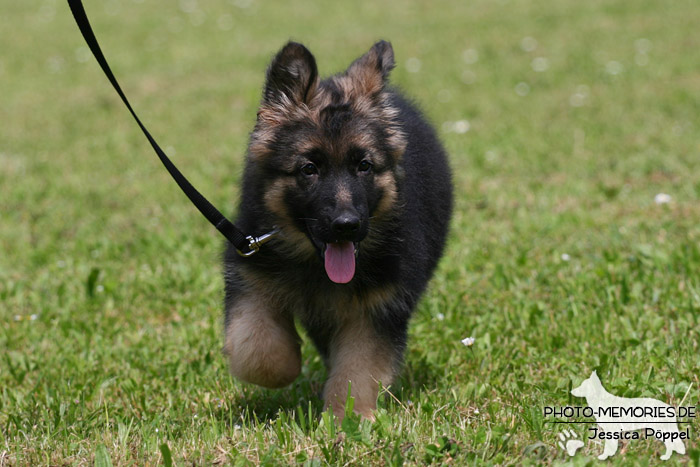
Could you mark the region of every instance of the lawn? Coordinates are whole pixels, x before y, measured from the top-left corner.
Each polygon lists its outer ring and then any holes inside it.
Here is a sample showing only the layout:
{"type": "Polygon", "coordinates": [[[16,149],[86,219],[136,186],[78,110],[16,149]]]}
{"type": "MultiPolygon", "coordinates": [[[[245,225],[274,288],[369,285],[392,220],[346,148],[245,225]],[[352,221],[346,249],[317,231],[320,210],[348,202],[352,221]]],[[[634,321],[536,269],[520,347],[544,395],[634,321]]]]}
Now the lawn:
{"type": "MultiPolygon", "coordinates": [[[[587,439],[586,424],[559,425],[543,413],[546,406],[586,405],[568,393],[595,369],[607,390],[622,397],[652,397],[671,404],[697,405],[700,385],[700,51],[700,4],[694,0],[521,0],[337,2],[86,0],[86,8],[107,58],[140,117],[194,185],[227,214],[234,213],[247,136],[254,123],[266,64],[289,38],[303,42],[315,53],[322,75],[340,71],[381,37],[393,43],[398,63],[391,80],[415,98],[438,129],[452,160],[457,203],[447,251],[412,321],[406,361],[399,382],[381,395],[375,424],[349,417],[341,427],[332,423],[319,398],[325,376],[324,366],[310,343],[303,344],[303,373],[291,387],[275,391],[242,384],[230,378],[222,353],[222,239],[178,191],[87,50],[63,0],[0,1],[0,372],[0,465],[166,465],[251,464],[362,465],[595,463],[603,443],[587,439]],[[557,444],[562,427],[571,428],[586,445],[571,459],[557,444]],[[468,348],[460,340],[471,335],[476,341],[468,348]]],[[[658,440],[627,441],[608,463],[654,464],[665,449],[658,440]]],[[[674,454],[670,462],[699,465],[698,421],[690,418],[686,456],[674,454]]]]}

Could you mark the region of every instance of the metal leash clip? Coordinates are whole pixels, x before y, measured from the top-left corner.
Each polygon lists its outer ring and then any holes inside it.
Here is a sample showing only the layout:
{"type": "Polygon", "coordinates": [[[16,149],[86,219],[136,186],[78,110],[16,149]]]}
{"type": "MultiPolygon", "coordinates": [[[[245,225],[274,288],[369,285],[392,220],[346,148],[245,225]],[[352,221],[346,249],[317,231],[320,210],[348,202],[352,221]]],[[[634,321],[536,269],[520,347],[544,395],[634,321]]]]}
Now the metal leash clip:
{"type": "Polygon", "coordinates": [[[249,243],[248,244],[249,251],[245,252],[238,250],[237,251],[239,255],[245,257],[249,257],[253,255],[259,251],[261,246],[269,241],[280,232],[280,228],[274,227],[273,230],[258,237],[251,236],[247,236],[246,239],[249,243]]]}

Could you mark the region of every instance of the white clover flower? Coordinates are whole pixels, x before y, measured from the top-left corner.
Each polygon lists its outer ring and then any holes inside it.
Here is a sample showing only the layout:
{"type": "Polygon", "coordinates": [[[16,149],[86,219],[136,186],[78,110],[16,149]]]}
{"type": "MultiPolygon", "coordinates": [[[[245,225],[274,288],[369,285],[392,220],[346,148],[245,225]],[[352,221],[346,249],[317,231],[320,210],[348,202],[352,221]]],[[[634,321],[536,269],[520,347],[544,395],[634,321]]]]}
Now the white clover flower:
{"type": "Polygon", "coordinates": [[[406,68],[408,72],[413,73],[417,73],[421,70],[422,64],[421,60],[419,58],[415,57],[411,57],[406,60],[405,65],[406,68]]]}
{"type": "Polygon", "coordinates": [[[461,342],[462,344],[468,347],[472,346],[474,344],[475,340],[475,338],[473,337],[468,337],[461,340],[461,342]]]}
{"type": "Polygon", "coordinates": [[[532,69],[536,72],[542,72],[546,71],[549,67],[549,60],[545,57],[537,57],[532,60],[531,65],[532,69]]]}
{"type": "Polygon", "coordinates": [[[658,205],[665,204],[669,204],[672,199],[672,198],[669,194],[663,193],[658,193],[654,198],[654,202],[658,205]]]}
{"type": "Polygon", "coordinates": [[[529,37],[524,37],[521,41],[520,45],[523,51],[529,52],[534,51],[537,47],[538,43],[536,39],[533,38],[528,36],[529,37]]]}
{"type": "Polygon", "coordinates": [[[624,70],[624,66],[619,61],[611,60],[605,65],[605,69],[607,73],[613,75],[617,75],[623,72],[624,70]]]}
{"type": "Polygon", "coordinates": [[[515,87],[515,91],[517,95],[523,97],[529,94],[530,90],[530,86],[527,83],[523,82],[519,82],[515,87]]]}
{"type": "Polygon", "coordinates": [[[466,120],[459,120],[455,122],[454,123],[454,132],[459,134],[463,134],[470,130],[470,123],[466,120]]]}
{"type": "Polygon", "coordinates": [[[468,64],[473,64],[477,62],[479,57],[478,51],[476,49],[470,48],[465,50],[464,50],[462,54],[463,60],[468,64]]]}

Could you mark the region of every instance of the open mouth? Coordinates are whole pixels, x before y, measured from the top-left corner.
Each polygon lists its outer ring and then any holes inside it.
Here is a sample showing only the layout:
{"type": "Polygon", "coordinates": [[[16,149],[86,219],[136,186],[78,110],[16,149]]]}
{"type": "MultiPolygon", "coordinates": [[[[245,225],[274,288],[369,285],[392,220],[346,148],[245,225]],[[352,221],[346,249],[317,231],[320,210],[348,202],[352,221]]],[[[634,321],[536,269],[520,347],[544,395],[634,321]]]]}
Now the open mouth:
{"type": "Polygon", "coordinates": [[[330,280],[336,283],[343,284],[350,282],[354,276],[356,267],[355,260],[357,252],[357,243],[349,241],[339,241],[325,244],[323,252],[325,270],[330,280]]]}

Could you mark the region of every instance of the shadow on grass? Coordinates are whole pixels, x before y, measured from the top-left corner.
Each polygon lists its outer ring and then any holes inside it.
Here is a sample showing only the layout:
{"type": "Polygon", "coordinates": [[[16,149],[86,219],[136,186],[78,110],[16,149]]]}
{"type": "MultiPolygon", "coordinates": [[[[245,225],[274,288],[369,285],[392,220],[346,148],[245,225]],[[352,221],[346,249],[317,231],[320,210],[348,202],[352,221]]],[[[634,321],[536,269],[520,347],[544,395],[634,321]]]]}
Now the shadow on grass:
{"type": "Polygon", "coordinates": [[[301,413],[307,418],[319,419],[323,410],[322,391],[325,374],[323,371],[304,371],[291,386],[279,389],[268,389],[250,384],[238,383],[242,385],[231,398],[230,403],[219,408],[215,413],[215,417],[227,427],[233,429],[236,425],[252,427],[262,424],[268,424],[281,416],[287,419],[297,419],[301,413]]]}
{"type": "Polygon", "coordinates": [[[426,358],[417,358],[413,355],[410,360],[405,363],[395,386],[399,386],[406,392],[419,392],[424,388],[432,388],[444,384],[445,376],[444,368],[433,363],[429,363],[426,358]]]}
{"type": "Polygon", "coordinates": [[[277,418],[282,411],[285,415],[293,420],[299,411],[306,415],[310,411],[314,418],[319,418],[323,410],[323,404],[320,391],[316,391],[310,388],[316,386],[317,382],[297,381],[290,387],[277,390],[271,390],[260,388],[251,388],[239,402],[240,411],[238,415],[239,419],[251,424],[268,423],[277,418]]]}

